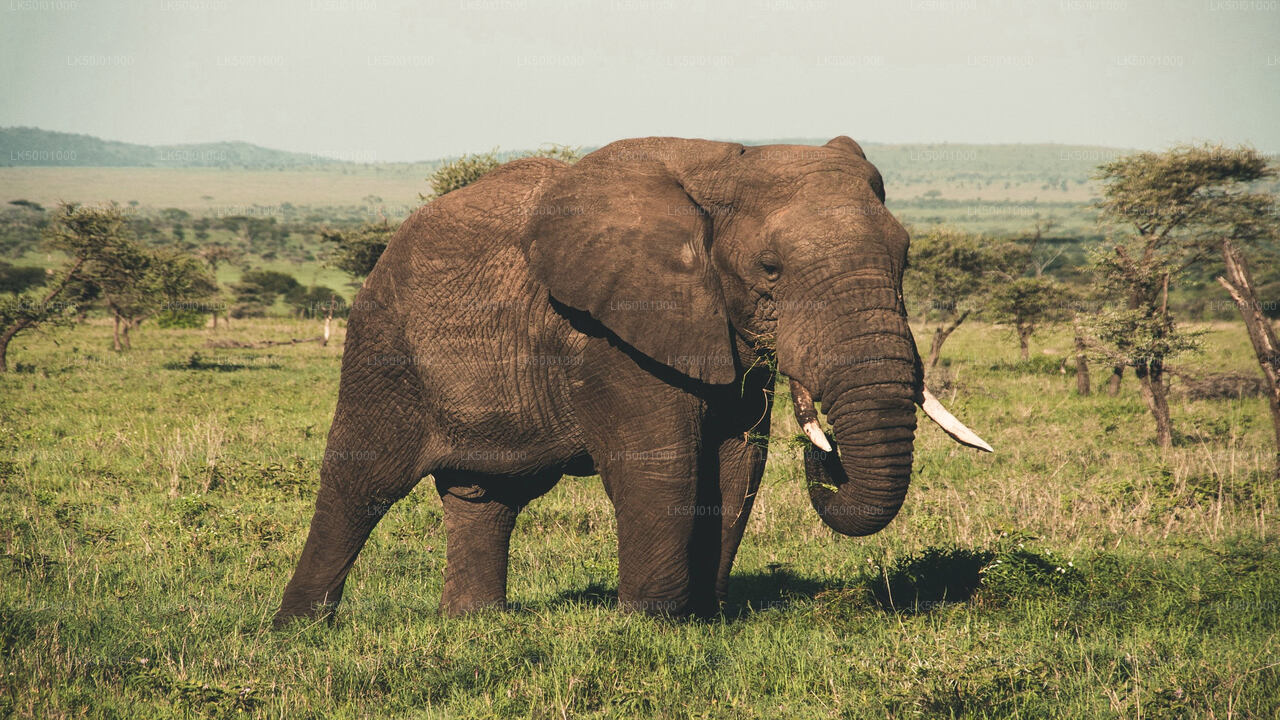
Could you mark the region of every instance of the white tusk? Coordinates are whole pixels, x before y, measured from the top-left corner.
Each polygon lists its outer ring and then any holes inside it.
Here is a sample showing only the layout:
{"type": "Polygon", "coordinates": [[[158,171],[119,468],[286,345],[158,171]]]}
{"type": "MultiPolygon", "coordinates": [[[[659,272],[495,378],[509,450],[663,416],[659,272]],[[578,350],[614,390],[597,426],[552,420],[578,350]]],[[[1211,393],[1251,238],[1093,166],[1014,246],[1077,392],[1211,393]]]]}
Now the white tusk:
{"type": "Polygon", "coordinates": [[[817,447],[825,452],[832,453],[832,448],[818,422],[814,420],[808,422],[803,425],[802,429],[810,441],[817,447]]]}
{"type": "Polygon", "coordinates": [[[818,420],[816,409],[811,394],[806,388],[793,378],[790,382],[793,398],[793,407],[797,421],[801,426],[804,433],[816,447],[828,453],[832,452],[832,448],[827,439],[818,420]]]}
{"type": "Polygon", "coordinates": [[[993,448],[951,414],[926,387],[922,389],[923,400],[921,406],[925,413],[949,435],[959,443],[988,452],[994,452],[993,448]]]}

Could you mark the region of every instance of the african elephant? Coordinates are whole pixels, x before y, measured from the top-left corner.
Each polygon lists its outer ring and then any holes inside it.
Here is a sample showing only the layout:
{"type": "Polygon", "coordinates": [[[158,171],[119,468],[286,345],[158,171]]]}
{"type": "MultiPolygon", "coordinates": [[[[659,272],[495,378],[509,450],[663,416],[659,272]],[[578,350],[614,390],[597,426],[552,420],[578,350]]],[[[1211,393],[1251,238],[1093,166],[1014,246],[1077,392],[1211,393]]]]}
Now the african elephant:
{"type": "Polygon", "coordinates": [[[929,396],[900,292],[909,236],[885,208],[883,178],[854,141],[841,135],[823,146],[755,146],[672,137],[616,141],[571,165],[543,158],[519,159],[419,209],[398,229],[352,305],[339,392],[308,538],[275,620],[327,614],[340,599],[346,575],[380,516],[429,474],[442,500],[447,543],[442,609],[447,615],[505,603],[509,541],[519,511],[566,475],[600,475],[617,516],[620,605],[664,615],[711,614],[718,610],[764,468],[775,368],[791,379],[798,420],[820,450],[805,453],[812,503],[825,524],[845,535],[865,535],[885,527],[902,505],[911,470],[917,403],[962,442],[986,447],[929,396]],[[814,401],[821,402],[835,436],[830,441],[819,424],[814,401]]]}

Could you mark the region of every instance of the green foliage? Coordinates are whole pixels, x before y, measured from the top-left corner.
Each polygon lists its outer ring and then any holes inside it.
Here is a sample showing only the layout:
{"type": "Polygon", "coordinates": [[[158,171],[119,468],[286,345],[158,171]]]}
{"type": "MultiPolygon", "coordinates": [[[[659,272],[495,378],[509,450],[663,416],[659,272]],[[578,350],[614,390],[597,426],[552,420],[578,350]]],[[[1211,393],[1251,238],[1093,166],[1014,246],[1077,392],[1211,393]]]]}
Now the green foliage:
{"type": "Polygon", "coordinates": [[[424,200],[437,198],[474,182],[484,175],[511,160],[529,157],[546,157],[571,164],[581,157],[580,151],[573,147],[552,144],[535,151],[513,156],[502,157],[496,149],[485,153],[468,154],[447,162],[440,166],[427,180],[430,187],[430,194],[420,196],[424,200]]]}
{"type": "Polygon", "coordinates": [[[1016,245],[946,227],[927,229],[912,239],[907,269],[904,280],[908,296],[916,303],[927,303],[928,309],[946,319],[981,307],[995,281],[1006,276],[1023,262],[1023,252],[1016,245]]]}
{"type": "Polygon", "coordinates": [[[423,199],[430,199],[439,197],[470,184],[502,164],[495,150],[486,153],[468,154],[445,163],[427,179],[430,189],[429,195],[423,196],[423,199]]]}
{"type": "Polygon", "coordinates": [[[1265,156],[1250,148],[1227,148],[1220,145],[1183,146],[1160,152],[1144,152],[1131,154],[1100,166],[1097,178],[1104,182],[1102,206],[1104,218],[1129,225],[1141,236],[1152,238],[1151,243],[1159,250],[1172,247],[1174,253],[1183,252],[1216,239],[1214,234],[1200,232],[1223,212],[1224,202],[1251,196],[1250,184],[1276,175],[1265,156]]]}
{"type": "Polygon", "coordinates": [[[21,327],[21,329],[34,328],[46,323],[54,324],[68,322],[76,309],[75,305],[61,300],[46,302],[37,292],[0,294],[0,331],[21,327]]]}
{"type": "Polygon", "coordinates": [[[982,570],[992,561],[993,555],[990,551],[959,548],[929,547],[919,553],[914,553],[900,558],[870,581],[871,589],[878,603],[887,608],[909,611],[928,610],[933,604],[945,602],[963,602],[969,599],[980,586],[982,570]]]}
{"type": "Polygon", "coordinates": [[[1003,531],[991,554],[991,561],[981,569],[983,593],[999,602],[1043,594],[1066,594],[1082,588],[1084,576],[1071,560],[1057,557],[1053,551],[1048,549],[1036,549],[1033,544],[1038,539],[1026,533],[1015,531],[1003,531]]]}
{"type": "Polygon", "coordinates": [[[47,273],[43,268],[28,266],[15,266],[8,262],[0,261],[0,293],[20,293],[44,285],[47,279],[47,273]]]}
{"type": "Polygon", "coordinates": [[[290,274],[273,270],[255,269],[246,272],[242,275],[240,283],[246,286],[251,286],[263,293],[268,293],[272,295],[286,294],[300,287],[299,282],[290,274]]]}
{"type": "Polygon", "coordinates": [[[364,278],[371,272],[384,251],[395,229],[390,224],[389,223],[367,224],[351,230],[325,229],[321,234],[324,240],[335,243],[336,247],[328,255],[327,262],[356,278],[364,278]]]}
{"type": "Polygon", "coordinates": [[[42,235],[49,222],[49,217],[44,208],[37,203],[20,199],[12,201],[6,206],[0,209],[0,255],[9,257],[18,258],[37,249],[41,241],[42,235]]]}
{"type": "Polygon", "coordinates": [[[1143,309],[1108,308],[1092,317],[1092,330],[1096,338],[1103,343],[1101,355],[1102,359],[1130,367],[1147,367],[1154,361],[1164,362],[1187,352],[1194,352],[1200,349],[1198,333],[1186,333],[1179,330],[1172,316],[1168,314],[1150,313],[1143,309]]]}
{"type": "Polygon", "coordinates": [[[334,290],[323,286],[317,286],[303,287],[299,286],[285,293],[285,302],[292,307],[298,317],[309,319],[322,318],[327,315],[332,304],[334,317],[344,317],[347,310],[347,304],[334,290]]]}
{"type": "Polygon", "coordinates": [[[163,310],[156,314],[155,319],[157,327],[164,329],[179,328],[199,328],[205,325],[207,318],[203,311],[195,309],[174,308],[163,310]]]}
{"type": "Polygon", "coordinates": [[[152,251],[150,286],[155,294],[162,310],[177,314],[188,313],[202,314],[210,309],[206,301],[216,296],[218,289],[215,278],[197,258],[172,248],[160,248],[152,251]]]}
{"type": "Polygon", "coordinates": [[[958,603],[975,599],[985,605],[1003,604],[1013,599],[1043,594],[1066,594],[1079,587],[1083,576],[1071,561],[1057,558],[1053,551],[1036,549],[1031,545],[1037,538],[1025,533],[1004,531],[991,547],[975,549],[952,546],[932,546],[900,558],[867,579],[866,585],[878,606],[900,612],[927,611],[942,603],[958,603]]]}
{"type": "Polygon", "coordinates": [[[230,312],[233,317],[260,317],[274,304],[279,296],[300,291],[303,286],[290,274],[272,270],[254,269],[242,274],[240,281],[232,286],[234,302],[230,312]]]}
{"type": "Polygon", "coordinates": [[[1224,237],[1242,240],[1245,248],[1277,234],[1274,196],[1254,189],[1256,182],[1275,176],[1265,157],[1253,149],[1206,145],[1177,147],[1162,153],[1146,152],[1133,154],[1100,166],[1098,177],[1103,183],[1102,217],[1126,231],[1094,256],[1095,273],[1106,294],[1126,308],[1106,310],[1094,319],[1094,333],[1114,360],[1136,367],[1161,366],[1165,359],[1196,348],[1194,338],[1180,337],[1168,303],[1169,290],[1195,265],[1204,263],[1224,237]]]}
{"type": "Polygon", "coordinates": [[[68,294],[81,299],[95,297],[99,291],[84,288],[87,275],[96,267],[129,245],[123,216],[115,205],[90,208],[63,203],[54,221],[43,230],[51,245],[70,256],[64,267],[47,283],[51,289],[38,293],[32,290],[0,296],[0,355],[0,371],[7,368],[6,356],[9,342],[19,334],[49,323],[60,323],[68,320],[76,308],[68,302],[68,294]]]}
{"type": "Polygon", "coordinates": [[[88,258],[97,263],[108,263],[114,255],[133,252],[133,238],[129,235],[127,217],[115,203],[96,206],[84,206],[65,202],[59,208],[45,235],[50,245],[76,258],[88,258]]]}
{"type": "Polygon", "coordinates": [[[1063,315],[1065,294],[1052,279],[1041,277],[1018,277],[996,284],[990,295],[986,310],[994,320],[1012,324],[1020,336],[1029,337],[1034,331],[1036,326],[1047,320],[1063,315]]]}

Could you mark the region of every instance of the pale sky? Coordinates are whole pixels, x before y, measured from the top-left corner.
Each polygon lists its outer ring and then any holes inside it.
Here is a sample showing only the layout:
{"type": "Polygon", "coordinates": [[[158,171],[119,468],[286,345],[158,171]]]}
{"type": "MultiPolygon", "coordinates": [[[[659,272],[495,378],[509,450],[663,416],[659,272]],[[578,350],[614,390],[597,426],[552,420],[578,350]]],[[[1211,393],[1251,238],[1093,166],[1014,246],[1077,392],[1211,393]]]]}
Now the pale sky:
{"type": "Polygon", "coordinates": [[[1204,140],[1251,144],[1266,152],[1280,152],[1280,0],[856,0],[747,0],[735,3],[706,0],[453,0],[438,3],[389,0],[304,0],[245,2],[230,0],[0,0],[0,126],[25,125],[150,145],[231,140],[358,161],[418,160],[492,148],[523,149],[550,142],[587,146],[642,135],[755,139],[847,135],[866,142],[1072,143],[1147,148],[1204,140]]]}

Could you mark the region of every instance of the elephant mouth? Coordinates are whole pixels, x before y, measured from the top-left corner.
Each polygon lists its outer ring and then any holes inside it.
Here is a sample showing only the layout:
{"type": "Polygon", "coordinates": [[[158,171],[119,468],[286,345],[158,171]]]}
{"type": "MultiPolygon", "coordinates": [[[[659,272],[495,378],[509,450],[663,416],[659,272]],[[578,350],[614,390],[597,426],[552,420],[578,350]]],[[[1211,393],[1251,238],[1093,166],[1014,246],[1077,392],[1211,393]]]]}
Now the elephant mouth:
{"type": "MultiPolygon", "coordinates": [[[[922,383],[920,396],[916,402],[929,418],[942,428],[951,438],[960,444],[988,452],[994,452],[993,448],[978,435],[967,427],[942,405],[940,401],[922,383]]],[[[796,420],[812,444],[822,451],[830,453],[833,449],[819,421],[817,410],[811,392],[798,381],[792,378],[790,383],[796,420]]]]}

